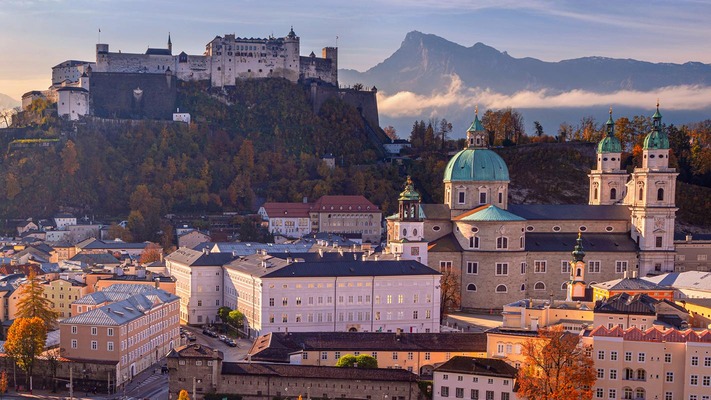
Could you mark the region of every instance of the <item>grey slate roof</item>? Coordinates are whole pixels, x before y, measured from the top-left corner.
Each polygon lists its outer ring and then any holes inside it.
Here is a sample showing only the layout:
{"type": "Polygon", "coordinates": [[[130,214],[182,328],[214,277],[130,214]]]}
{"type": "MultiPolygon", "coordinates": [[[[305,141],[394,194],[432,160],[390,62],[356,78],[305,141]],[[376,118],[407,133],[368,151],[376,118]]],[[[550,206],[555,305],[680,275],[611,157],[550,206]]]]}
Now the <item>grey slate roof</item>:
{"type": "Polygon", "coordinates": [[[210,248],[212,252],[216,252],[231,253],[237,256],[245,256],[257,253],[258,251],[265,250],[270,253],[285,253],[290,252],[294,253],[303,252],[307,252],[313,247],[314,243],[306,242],[295,244],[290,243],[284,244],[261,243],[253,242],[230,242],[226,243],[215,243],[210,248]]]}
{"type": "MultiPolygon", "coordinates": [[[[112,302],[111,303],[78,315],[63,320],[60,324],[69,325],[76,325],[80,324],[91,325],[103,325],[118,326],[134,320],[142,316],[154,306],[154,301],[164,304],[179,300],[177,296],[159,289],[148,287],[151,289],[135,294],[130,295],[121,300],[112,302]]],[[[118,285],[113,285],[105,290],[118,285]]],[[[147,287],[145,285],[134,285],[147,287]]]]}
{"type": "Polygon", "coordinates": [[[687,271],[685,272],[677,272],[669,273],[653,277],[643,277],[642,279],[651,282],[660,284],[665,286],[669,286],[678,289],[689,289],[711,291],[711,272],[693,271],[687,271]]]}
{"type": "Polygon", "coordinates": [[[504,361],[500,359],[459,356],[455,356],[448,361],[436,368],[435,371],[440,372],[448,372],[459,373],[506,378],[514,379],[517,375],[518,370],[504,361]]]}
{"type": "Polygon", "coordinates": [[[337,277],[360,276],[396,276],[419,275],[440,275],[439,272],[423,264],[413,260],[407,260],[393,261],[389,260],[381,261],[352,261],[347,261],[331,263],[327,262],[297,262],[289,264],[277,270],[267,273],[262,277],[267,278],[290,277],[337,277]]]}
{"type": "Polygon", "coordinates": [[[99,250],[104,249],[109,250],[132,249],[143,249],[147,246],[147,242],[137,243],[131,243],[120,241],[104,241],[93,238],[89,238],[77,244],[76,247],[83,249],[92,250],[99,250]]]}
{"type": "Polygon", "coordinates": [[[311,351],[405,351],[486,352],[486,333],[400,333],[356,332],[274,332],[258,337],[249,352],[253,361],[289,362],[289,354],[302,350],[311,351]]]}
{"type": "Polygon", "coordinates": [[[612,280],[591,285],[592,287],[610,290],[668,290],[672,288],[666,286],[657,284],[653,282],[639,278],[621,278],[619,279],[612,280]]]}
{"type": "Polygon", "coordinates": [[[630,295],[626,293],[621,293],[604,300],[598,301],[595,306],[594,313],[625,314],[656,315],[656,305],[659,301],[646,294],[630,295]]]}
{"type": "Polygon", "coordinates": [[[428,252],[459,252],[463,251],[463,249],[452,232],[428,244],[428,252]]]}
{"type": "MultiPolygon", "coordinates": [[[[637,252],[637,245],[630,237],[628,233],[582,233],[583,247],[586,253],[601,252],[637,252]]],[[[526,234],[526,238],[525,247],[526,251],[543,252],[571,252],[576,244],[577,233],[541,233],[531,232],[526,234]]]]}
{"type": "Polygon", "coordinates": [[[167,256],[166,260],[175,262],[189,266],[223,266],[237,257],[230,253],[222,253],[206,251],[198,251],[182,247],[167,256]]]}
{"type": "Polygon", "coordinates": [[[417,382],[417,377],[412,373],[403,369],[371,369],[312,366],[285,364],[246,363],[222,362],[222,375],[248,375],[271,376],[286,378],[303,379],[337,379],[357,381],[357,380],[382,381],[417,382]]]}
{"type": "Polygon", "coordinates": [[[628,206],[618,205],[572,205],[550,204],[543,205],[539,204],[510,204],[507,210],[528,220],[619,220],[630,221],[630,212],[628,206]]]}
{"type": "Polygon", "coordinates": [[[446,204],[421,204],[420,207],[421,211],[426,219],[443,220],[450,220],[451,216],[450,209],[446,204]]]}
{"type": "Polygon", "coordinates": [[[78,261],[90,265],[105,264],[120,264],[120,262],[117,258],[112,255],[108,253],[101,253],[97,254],[89,253],[79,253],[70,258],[70,261],[78,261]]]}

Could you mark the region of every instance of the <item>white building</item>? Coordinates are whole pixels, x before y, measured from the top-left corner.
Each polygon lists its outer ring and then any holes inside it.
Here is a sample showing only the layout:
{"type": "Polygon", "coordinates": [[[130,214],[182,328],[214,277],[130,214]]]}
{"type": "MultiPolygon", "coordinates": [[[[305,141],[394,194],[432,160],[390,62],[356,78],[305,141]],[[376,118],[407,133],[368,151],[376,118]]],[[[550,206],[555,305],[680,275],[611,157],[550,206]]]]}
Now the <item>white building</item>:
{"type": "Polygon", "coordinates": [[[433,370],[433,400],[447,400],[451,398],[460,399],[485,400],[514,400],[519,399],[514,391],[517,369],[511,366],[501,359],[456,356],[433,370]]]}
{"type": "Polygon", "coordinates": [[[70,120],[76,120],[81,116],[88,114],[89,108],[89,94],[88,90],[81,87],[67,86],[66,87],[62,87],[57,90],[58,94],[57,108],[59,116],[68,118],[70,120]]]}
{"type": "Polygon", "coordinates": [[[281,259],[279,254],[270,255],[262,253],[237,259],[224,267],[225,305],[238,309],[245,314],[250,334],[254,336],[271,332],[295,331],[300,332],[331,331],[374,332],[394,332],[399,329],[405,332],[439,332],[440,273],[414,260],[381,260],[374,256],[364,258],[358,253],[314,253],[285,255],[281,259]]]}
{"type": "Polygon", "coordinates": [[[282,235],[289,238],[298,238],[311,233],[311,223],[309,213],[311,206],[309,203],[285,203],[267,202],[257,211],[263,220],[267,222],[269,232],[276,235],[282,235]]]}
{"type": "Polygon", "coordinates": [[[382,260],[382,256],[359,253],[280,253],[268,254],[264,251],[251,255],[239,257],[230,253],[202,252],[181,248],[166,257],[166,267],[169,273],[176,278],[176,293],[181,299],[181,319],[189,324],[202,324],[214,321],[220,305],[238,309],[246,315],[245,327],[252,337],[271,332],[300,331],[339,331],[394,332],[399,329],[405,332],[439,332],[440,273],[414,260],[382,260]]]}

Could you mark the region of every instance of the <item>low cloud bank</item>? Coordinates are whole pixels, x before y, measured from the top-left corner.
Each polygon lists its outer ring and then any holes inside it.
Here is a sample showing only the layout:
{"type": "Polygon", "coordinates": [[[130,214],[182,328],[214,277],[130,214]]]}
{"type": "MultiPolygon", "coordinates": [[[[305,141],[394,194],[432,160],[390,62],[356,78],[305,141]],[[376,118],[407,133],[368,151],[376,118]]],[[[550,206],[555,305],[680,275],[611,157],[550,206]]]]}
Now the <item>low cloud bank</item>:
{"type": "Polygon", "coordinates": [[[711,87],[691,85],[669,86],[646,92],[630,90],[622,90],[611,93],[597,93],[584,90],[574,90],[562,93],[555,93],[546,89],[535,91],[522,91],[509,95],[498,93],[488,89],[474,88],[467,87],[457,75],[452,75],[449,86],[441,92],[425,95],[404,91],[390,95],[382,92],[378,92],[378,104],[379,112],[388,117],[420,117],[427,114],[436,114],[449,108],[472,108],[477,104],[481,110],[511,107],[517,109],[540,108],[579,108],[599,106],[618,106],[642,108],[652,108],[658,99],[665,110],[699,110],[711,108],[711,87]]]}

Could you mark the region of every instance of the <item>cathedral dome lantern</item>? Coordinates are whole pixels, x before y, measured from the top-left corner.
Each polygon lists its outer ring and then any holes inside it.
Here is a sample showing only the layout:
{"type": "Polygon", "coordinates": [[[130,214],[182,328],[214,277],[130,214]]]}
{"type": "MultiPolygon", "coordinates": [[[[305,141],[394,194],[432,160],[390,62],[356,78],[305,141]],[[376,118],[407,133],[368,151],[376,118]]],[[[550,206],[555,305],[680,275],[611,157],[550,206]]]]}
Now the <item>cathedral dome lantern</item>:
{"type": "Polygon", "coordinates": [[[467,147],[453,156],[448,163],[445,169],[443,180],[445,184],[445,203],[449,205],[451,210],[466,210],[485,204],[493,204],[502,209],[507,209],[508,184],[510,180],[507,166],[503,159],[495,152],[487,148],[488,134],[475,112],[475,118],[466,133],[467,137],[467,147]]]}

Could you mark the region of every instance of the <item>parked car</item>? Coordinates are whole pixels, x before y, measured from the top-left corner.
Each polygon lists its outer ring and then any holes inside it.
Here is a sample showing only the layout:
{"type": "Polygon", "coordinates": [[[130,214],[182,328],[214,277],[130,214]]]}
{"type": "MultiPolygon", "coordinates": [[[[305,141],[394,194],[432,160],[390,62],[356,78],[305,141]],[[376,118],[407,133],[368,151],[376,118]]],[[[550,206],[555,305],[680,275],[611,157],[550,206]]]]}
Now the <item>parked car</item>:
{"type": "Polygon", "coordinates": [[[191,333],[188,333],[187,336],[188,341],[193,342],[197,340],[195,334],[191,333]]]}
{"type": "Polygon", "coordinates": [[[228,346],[233,347],[237,347],[237,344],[235,340],[231,339],[227,339],[225,342],[228,346]]]}

